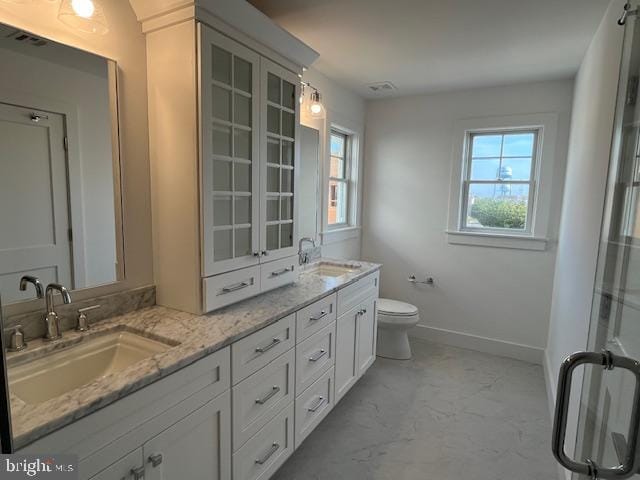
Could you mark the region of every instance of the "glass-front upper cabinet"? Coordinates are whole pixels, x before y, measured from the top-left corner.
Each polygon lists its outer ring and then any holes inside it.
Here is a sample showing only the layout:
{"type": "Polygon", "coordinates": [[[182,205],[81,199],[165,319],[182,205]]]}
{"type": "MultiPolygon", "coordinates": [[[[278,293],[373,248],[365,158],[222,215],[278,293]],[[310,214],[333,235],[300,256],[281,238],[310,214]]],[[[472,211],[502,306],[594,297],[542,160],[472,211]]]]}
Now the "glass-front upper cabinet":
{"type": "Polygon", "coordinates": [[[203,260],[204,275],[207,276],[257,264],[260,258],[260,198],[259,177],[260,137],[259,133],[260,107],[260,55],[209,28],[202,28],[200,45],[201,137],[203,260]]]}
{"type": "Polygon", "coordinates": [[[297,254],[298,243],[297,207],[296,197],[298,162],[300,113],[299,109],[300,82],[297,75],[262,57],[261,62],[261,141],[261,195],[264,200],[261,205],[261,248],[262,262],[297,254]]]}

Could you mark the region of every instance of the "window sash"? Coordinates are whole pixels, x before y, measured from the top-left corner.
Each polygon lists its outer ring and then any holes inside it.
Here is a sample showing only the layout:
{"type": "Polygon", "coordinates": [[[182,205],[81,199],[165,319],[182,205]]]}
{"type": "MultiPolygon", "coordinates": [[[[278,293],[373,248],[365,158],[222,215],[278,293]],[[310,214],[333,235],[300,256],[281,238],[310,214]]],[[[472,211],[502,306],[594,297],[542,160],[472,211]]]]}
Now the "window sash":
{"type": "MultiPolygon", "coordinates": [[[[339,183],[344,185],[345,193],[345,222],[340,222],[328,223],[329,227],[343,226],[349,224],[349,213],[350,215],[349,206],[350,198],[349,183],[350,183],[348,179],[333,177],[329,177],[329,196],[327,205],[328,209],[331,208],[336,208],[337,211],[340,211],[339,204],[340,204],[339,199],[337,195],[336,196],[335,206],[332,207],[331,190],[331,183],[334,182],[339,183]]],[[[336,187],[336,192],[338,190],[336,187]]]]}
{"type": "Polygon", "coordinates": [[[464,174],[461,192],[462,198],[459,225],[459,230],[464,231],[526,235],[532,235],[533,216],[535,211],[536,187],[536,173],[538,164],[540,129],[522,128],[524,129],[509,129],[492,131],[470,132],[467,136],[467,145],[465,153],[463,170],[464,174]],[[528,185],[527,211],[525,219],[525,229],[492,227],[473,227],[467,225],[469,206],[469,197],[470,187],[475,184],[482,185],[528,185]],[[499,178],[486,180],[471,180],[472,160],[494,158],[499,159],[499,172],[504,159],[517,158],[530,158],[525,156],[503,156],[504,144],[504,137],[511,134],[522,134],[531,132],[534,136],[529,180],[503,180],[499,178]],[[473,141],[476,136],[502,135],[501,151],[499,156],[473,156],[473,141]]]}

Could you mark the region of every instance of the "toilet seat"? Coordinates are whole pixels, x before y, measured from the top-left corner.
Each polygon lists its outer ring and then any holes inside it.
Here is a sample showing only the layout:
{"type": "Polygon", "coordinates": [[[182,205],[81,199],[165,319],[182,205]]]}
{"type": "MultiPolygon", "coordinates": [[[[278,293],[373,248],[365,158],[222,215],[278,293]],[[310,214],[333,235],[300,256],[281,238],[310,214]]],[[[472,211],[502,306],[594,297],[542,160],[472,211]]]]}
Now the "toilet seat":
{"type": "Polygon", "coordinates": [[[384,315],[397,317],[412,316],[417,315],[418,311],[417,307],[413,305],[403,302],[395,300],[380,298],[378,301],[378,313],[384,315]]]}

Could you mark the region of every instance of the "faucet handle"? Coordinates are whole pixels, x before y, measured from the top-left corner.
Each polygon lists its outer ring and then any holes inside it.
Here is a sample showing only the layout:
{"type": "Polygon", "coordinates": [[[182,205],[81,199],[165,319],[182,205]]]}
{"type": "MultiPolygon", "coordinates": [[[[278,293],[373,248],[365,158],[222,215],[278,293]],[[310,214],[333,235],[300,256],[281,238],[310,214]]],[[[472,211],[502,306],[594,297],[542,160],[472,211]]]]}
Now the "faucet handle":
{"type": "Polygon", "coordinates": [[[101,308],[101,305],[92,305],[94,306],[85,307],[77,310],[78,314],[78,319],[76,330],[82,332],[89,330],[90,326],[88,322],[87,313],[88,312],[101,308]]]}
{"type": "Polygon", "coordinates": [[[10,338],[9,345],[7,349],[10,352],[17,352],[23,350],[28,346],[24,339],[24,334],[22,330],[23,329],[22,325],[16,325],[10,329],[8,329],[12,331],[10,338]]]}

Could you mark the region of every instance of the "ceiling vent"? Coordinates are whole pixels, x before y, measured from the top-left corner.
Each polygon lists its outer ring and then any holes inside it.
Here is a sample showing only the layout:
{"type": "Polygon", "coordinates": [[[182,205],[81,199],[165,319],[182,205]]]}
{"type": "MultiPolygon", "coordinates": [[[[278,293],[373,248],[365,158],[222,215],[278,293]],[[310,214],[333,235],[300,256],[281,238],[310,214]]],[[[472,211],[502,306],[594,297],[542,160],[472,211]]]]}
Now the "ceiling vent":
{"type": "Polygon", "coordinates": [[[39,47],[46,45],[47,41],[39,37],[37,37],[29,33],[17,30],[14,31],[5,37],[12,38],[16,41],[20,42],[34,46],[39,47]]]}
{"type": "Polygon", "coordinates": [[[388,82],[380,82],[367,85],[367,88],[372,92],[377,94],[390,93],[398,90],[393,83],[387,81],[388,82]]]}

